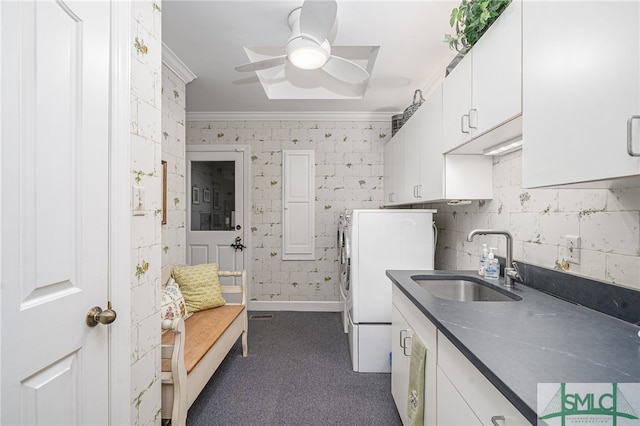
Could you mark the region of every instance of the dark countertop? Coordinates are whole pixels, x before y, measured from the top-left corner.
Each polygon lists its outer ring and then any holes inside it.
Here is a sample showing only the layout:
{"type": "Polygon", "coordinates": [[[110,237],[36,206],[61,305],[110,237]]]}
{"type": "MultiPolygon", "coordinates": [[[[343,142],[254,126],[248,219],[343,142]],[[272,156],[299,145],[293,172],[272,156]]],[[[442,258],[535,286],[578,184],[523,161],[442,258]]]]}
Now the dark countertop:
{"type": "Polygon", "coordinates": [[[532,424],[536,424],[537,383],[640,383],[640,327],[590,309],[557,298],[521,284],[512,289],[504,288],[502,277],[499,281],[483,280],[521,297],[521,301],[505,302],[468,302],[450,301],[434,297],[413,280],[412,276],[453,276],[482,278],[474,271],[411,271],[389,270],[386,274],[394,283],[478,369],[532,424]]]}

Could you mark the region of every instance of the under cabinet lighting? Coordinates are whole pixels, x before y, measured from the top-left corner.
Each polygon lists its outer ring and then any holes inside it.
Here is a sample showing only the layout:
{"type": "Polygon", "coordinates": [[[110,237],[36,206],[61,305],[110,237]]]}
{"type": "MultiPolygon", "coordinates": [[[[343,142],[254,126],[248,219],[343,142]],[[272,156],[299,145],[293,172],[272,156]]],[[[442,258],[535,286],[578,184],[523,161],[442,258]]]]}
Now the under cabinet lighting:
{"type": "Polygon", "coordinates": [[[521,148],[524,141],[520,138],[516,138],[518,139],[513,139],[506,142],[489,148],[482,153],[485,155],[490,156],[497,155],[501,155],[509,153],[521,148]]]}
{"type": "Polygon", "coordinates": [[[454,206],[466,205],[471,204],[471,200],[463,200],[457,199],[455,200],[451,200],[447,201],[447,205],[454,206]]]}

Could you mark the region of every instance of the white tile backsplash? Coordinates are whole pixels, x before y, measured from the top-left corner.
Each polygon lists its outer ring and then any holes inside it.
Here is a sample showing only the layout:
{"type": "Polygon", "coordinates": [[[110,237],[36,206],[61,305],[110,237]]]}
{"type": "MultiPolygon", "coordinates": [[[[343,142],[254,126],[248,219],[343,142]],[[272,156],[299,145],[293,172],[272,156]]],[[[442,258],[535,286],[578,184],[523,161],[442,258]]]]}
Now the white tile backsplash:
{"type": "Polygon", "coordinates": [[[615,284],[636,288],[640,288],[640,187],[636,186],[624,188],[606,189],[544,188],[525,189],[521,187],[521,151],[495,158],[493,167],[494,185],[494,199],[465,206],[449,206],[445,204],[432,204],[427,207],[437,208],[436,223],[440,233],[436,258],[436,267],[440,269],[476,269],[482,241],[499,248],[498,254],[504,257],[506,244],[503,237],[479,236],[474,239],[474,244],[466,244],[466,235],[474,228],[502,228],[510,230],[514,238],[514,259],[553,269],[564,269],[568,272],[615,284]],[[580,265],[566,263],[566,235],[581,236],[580,265]]]}

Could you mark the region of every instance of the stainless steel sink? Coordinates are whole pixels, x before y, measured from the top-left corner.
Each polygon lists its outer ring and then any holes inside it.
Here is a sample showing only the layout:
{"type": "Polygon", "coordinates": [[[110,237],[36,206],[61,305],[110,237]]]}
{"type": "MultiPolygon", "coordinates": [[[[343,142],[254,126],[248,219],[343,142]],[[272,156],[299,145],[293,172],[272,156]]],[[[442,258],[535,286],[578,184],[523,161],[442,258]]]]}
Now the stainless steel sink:
{"type": "Polygon", "coordinates": [[[517,301],[522,299],[519,296],[512,294],[505,290],[485,284],[481,280],[475,281],[471,277],[463,278],[458,277],[450,278],[418,276],[413,277],[414,281],[424,288],[433,296],[446,300],[466,302],[480,302],[484,301],[503,302],[517,301]]]}

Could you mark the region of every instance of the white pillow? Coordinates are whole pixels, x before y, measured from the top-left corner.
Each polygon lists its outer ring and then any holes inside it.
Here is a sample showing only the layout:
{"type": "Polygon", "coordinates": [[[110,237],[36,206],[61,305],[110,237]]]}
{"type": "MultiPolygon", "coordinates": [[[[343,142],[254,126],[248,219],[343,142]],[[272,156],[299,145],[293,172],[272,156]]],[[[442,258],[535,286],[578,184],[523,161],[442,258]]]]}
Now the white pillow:
{"type": "Polygon", "coordinates": [[[172,277],[163,289],[161,295],[161,315],[162,319],[168,319],[172,320],[178,318],[186,318],[188,315],[184,298],[178,285],[172,277]]]}

